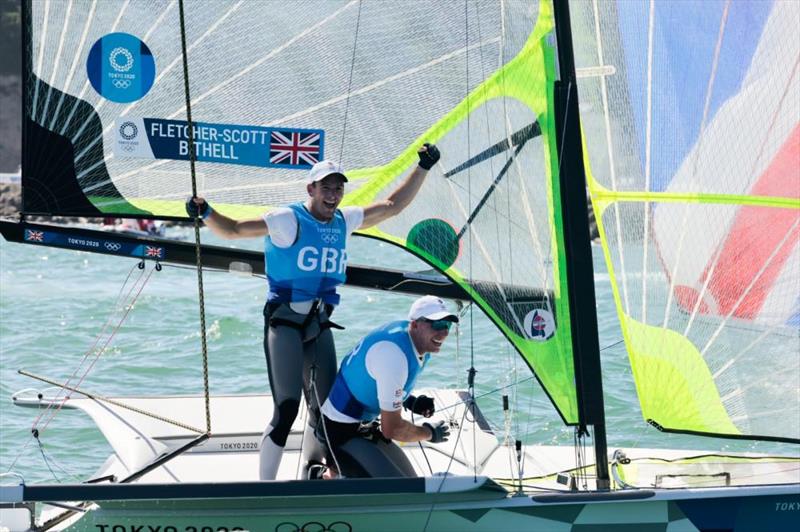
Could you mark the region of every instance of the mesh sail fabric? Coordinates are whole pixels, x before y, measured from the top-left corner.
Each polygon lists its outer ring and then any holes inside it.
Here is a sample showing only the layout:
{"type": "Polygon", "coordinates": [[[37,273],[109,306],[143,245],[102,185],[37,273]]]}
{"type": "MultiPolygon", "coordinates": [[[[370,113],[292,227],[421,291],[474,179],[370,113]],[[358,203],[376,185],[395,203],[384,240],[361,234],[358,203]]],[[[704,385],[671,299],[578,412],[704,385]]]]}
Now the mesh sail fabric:
{"type": "MultiPolygon", "coordinates": [[[[461,284],[519,351],[540,380],[565,422],[577,423],[577,413],[561,230],[552,94],[554,63],[552,9],[548,2],[444,1],[377,2],[324,0],[281,3],[279,10],[264,2],[184,2],[192,117],[198,125],[198,150],[213,149],[212,127],[238,129],[240,136],[233,153],[224,146],[196,163],[198,191],[220,211],[235,218],[257,216],[272,207],[304,199],[307,165],[274,163],[271,144],[242,161],[249,144],[240,137],[249,127],[255,139],[267,128],[318,135],[316,158],[331,158],[346,167],[349,180],[343,205],[364,205],[387,196],[417,164],[417,150],[423,142],[436,142],[443,154],[412,205],[399,216],[363,233],[405,247],[461,284]]],[[[158,157],[159,152],[186,121],[177,3],[108,1],[92,3],[33,2],[26,5],[29,13],[25,187],[27,212],[184,217],[183,201],[192,192],[187,157],[158,157]],[[152,81],[143,76],[137,97],[123,102],[124,69],[146,64],[148,54],[154,63],[152,81]]]]}
{"type": "Polygon", "coordinates": [[[590,189],[635,379],[644,417],[666,429],[738,437],[800,441],[800,107],[800,39],[796,31],[800,3],[788,1],[699,2],[613,2],[572,4],[586,150],[591,164],[590,189]]]}

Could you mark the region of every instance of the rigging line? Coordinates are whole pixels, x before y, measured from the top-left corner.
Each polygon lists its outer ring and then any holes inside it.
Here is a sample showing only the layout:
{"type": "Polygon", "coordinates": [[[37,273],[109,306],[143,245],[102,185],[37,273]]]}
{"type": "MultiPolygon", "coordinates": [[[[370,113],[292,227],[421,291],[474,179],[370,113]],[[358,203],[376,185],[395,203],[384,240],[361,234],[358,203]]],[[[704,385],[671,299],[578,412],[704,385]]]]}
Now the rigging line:
{"type": "MultiPolygon", "coordinates": [[[[459,240],[466,228],[467,224],[471,224],[496,187],[502,177],[507,171],[510,165],[507,161],[497,178],[486,192],[474,210],[464,226],[458,236],[459,240]]],[[[472,454],[472,459],[474,476],[474,480],[477,481],[477,436],[475,411],[474,386],[474,380],[472,386],[472,400],[470,407],[473,413],[472,418],[472,433],[473,437],[472,454]]],[[[480,9],[477,3],[474,3],[475,11],[478,43],[482,41],[480,9]]],[[[481,67],[481,81],[487,80],[483,55],[484,47],[478,47],[479,62],[481,67]]],[[[489,108],[488,104],[483,104],[485,119],[485,123],[487,138],[490,132],[489,108]]],[[[491,174],[494,174],[494,160],[492,157],[489,162],[491,174]]],[[[522,142],[522,144],[511,157],[512,161],[526,143],[522,142]]],[[[502,275],[502,269],[503,265],[501,256],[499,267],[502,275]]],[[[484,97],[486,93],[486,87],[482,84],[484,97]]],[[[497,212],[495,209],[495,221],[497,218],[497,212]]],[[[469,118],[468,116],[467,126],[469,129],[469,118]]],[[[473,356],[472,366],[474,369],[474,358],[473,356]]],[[[499,230],[495,222],[496,231],[499,230]]],[[[471,338],[475,337],[473,332],[471,338]]],[[[469,38],[468,32],[467,30],[467,38],[469,38]]],[[[469,318],[472,319],[472,313],[469,318]]],[[[469,77],[467,81],[469,84],[469,77]]],[[[468,156],[470,152],[468,149],[468,156]]]]}
{"type": "MultiPolygon", "coordinates": [[[[421,440],[416,442],[427,464],[427,465],[432,477],[434,474],[431,463],[428,459],[426,452],[421,440]]],[[[416,421],[413,410],[413,406],[412,404],[411,417],[411,423],[416,425],[416,421]]]]}
{"type": "MultiPolygon", "coordinates": [[[[82,384],[102,354],[106,352],[109,345],[113,339],[132,308],[133,304],[131,303],[127,310],[100,350],[98,349],[94,358],[78,380],[76,387],[82,384]]],[[[61,410],[62,408],[71,397],[68,393],[59,403],[54,411],[52,403],[47,407],[42,415],[51,412],[39,430],[43,432],[49,425],[49,424],[61,410]]],[[[74,377],[74,375],[66,383],[68,386],[74,377]]],[[[135,297],[134,301],[141,291],[141,288],[135,297]]],[[[71,388],[64,386],[65,390],[71,388]]],[[[59,391],[59,396],[62,394],[59,391]]],[[[34,427],[37,425],[34,422],[34,427]]]]}
{"type": "MultiPolygon", "coordinates": [[[[199,300],[200,332],[202,356],[206,430],[207,435],[211,432],[211,420],[208,369],[207,333],[204,301],[203,274],[200,233],[200,216],[193,217],[194,227],[197,276],[199,300]]],[[[183,61],[183,72],[185,99],[185,105],[187,120],[187,131],[192,193],[192,197],[197,197],[197,188],[195,162],[196,156],[194,141],[194,127],[191,112],[191,106],[185,21],[183,0],[179,0],[179,10],[181,45],[183,61]]]]}
{"type": "MultiPolygon", "coordinates": [[[[524,232],[529,229],[529,228],[513,219],[511,212],[511,208],[509,203],[506,211],[504,212],[497,208],[490,207],[489,209],[493,212],[505,222],[507,222],[511,228],[520,230],[524,232]]],[[[460,189],[466,196],[467,192],[467,187],[463,186],[463,185],[452,180],[448,180],[447,183],[451,188],[451,192],[456,188],[460,189]]],[[[510,202],[512,192],[508,191],[509,196],[508,201],[510,202]]],[[[464,217],[467,218],[466,210],[463,210],[464,217]]],[[[508,185],[510,180],[508,179],[504,181],[508,185]]],[[[518,160],[514,162],[518,166],[518,160]]],[[[512,244],[511,238],[508,244],[512,244]]]]}
{"type": "MultiPolygon", "coordinates": [[[[647,64],[646,127],[645,154],[645,191],[651,192],[652,154],[652,104],[653,74],[652,70],[653,64],[653,45],[655,10],[655,0],[650,0],[648,23],[647,64]]],[[[641,288],[642,292],[641,303],[642,323],[647,323],[647,271],[650,237],[650,202],[644,202],[643,254],[642,265],[643,271],[641,288]]],[[[624,260],[624,248],[621,241],[619,209],[615,209],[619,251],[622,272],[624,276],[626,271],[624,260]]],[[[605,77],[601,77],[602,85],[605,90],[605,77]]],[[[625,294],[627,306],[627,288],[625,294]]]]}
{"type": "MultiPolygon", "coordinates": [[[[465,407],[463,411],[462,418],[459,424],[459,429],[453,447],[453,451],[450,455],[447,467],[444,473],[441,475],[439,485],[435,493],[437,497],[443,488],[446,480],[447,479],[455,457],[455,452],[462,434],[465,418],[469,407],[465,407]]],[[[427,531],[433,511],[436,505],[435,501],[430,507],[423,530],[423,532],[427,531]]]]}
{"type": "MultiPolygon", "coordinates": [[[[505,1],[501,0],[499,8],[500,28],[499,58],[501,94],[507,94],[505,59],[506,44],[505,1]]],[[[518,404],[518,391],[515,386],[512,390],[508,426],[505,430],[505,436],[509,442],[511,433],[519,433],[519,424],[516,416],[518,404]]],[[[519,377],[518,368],[518,359],[509,342],[504,342],[505,358],[513,376],[512,381],[516,382],[519,377]]],[[[507,254],[508,259],[509,285],[514,286],[514,249],[511,228],[508,229],[506,241],[508,245],[507,254]]],[[[511,121],[508,110],[508,98],[502,98],[502,113],[504,130],[506,139],[511,138],[511,121]]],[[[512,211],[511,204],[512,190],[511,185],[512,179],[505,180],[506,205],[505,218],[510,218],[512,211]]],[[[513,457],[509,451],[509,472],[513,466],[513,457]]],[[[497,208],[495,220],[496,225],[499,229],[498,217],[500,213],[497,208]]],[[[511,306],[515,305],[513,292],[509,301],[511,306]]],[[[502,241],[498,237],[498,242],[502,241]]],[[[500,267],[502,272],[502,262],[500,267]]]]}
{"type": "Polygon", "coordinates": [[[34,436],[38,444],[38,447],[43,460],[48,469],[57,483],[62,483],[58,477],[51,467],[47,457],[45,454],[43,446],[41,442],[37,436],[34,436]]]}
{"type": "Polygon", "coordinates": [[[760,269],[751,279],[748,285],[742,292],[738,299],[710,337],[703,348],[700,352],[702,357],[707,351],[719,335],[725,326],[749,294],[751,290],[757,283],[772,264],[773,259],[778,256],[786,244],[795,245],[798,234],[798,225],[800,225],[800,216],[794,223],[764,262],[760,269]]]}
{"type": "Polygon", "coordinates": [[[67,386],[54,380],[28,372],[24,370],[18,370],[19,374],[59,387],[64,388],[68,390],[82,395],[90,399],[106,403],[161,421],[198,434],[205,434],[205,431],[191,426],[178,421],[172,420],[163,416],[149,412],[140,408],[125,404],[114,399],[92,393],[73,386],[67,386]]]}
{"type": "Polygon", "coordinates": [[[61,464],[60,465],[52,455],[48,457],[43,444],[40,439],[38,434],[34,434],[33,436],[38,444],[41,454],[48,468],[53,475],[57,482],[62,482],[56,476],[50,465],[54,465],[56,468],[69,477],[73,479],[78,479],[79,476],[66,470],[61,464]]]}
{"type": "Polygon", "coordinates": [[[342,130],[342,135],[339,152],[338,162],[341,166],[345,142],[347,121],[349,110],[349,102],[351,93],[357,50],[357,44],[359,32],[362,6],[363,6],[363,2],[359,0],[356,21],[351,64],[347,88],[345,103],[345,109],[342,130]]]}
{"type": "MultiPolygon", "coordinates": [[[[474,414],[475,402],[474,378],[476,373],[475,367],[474,346],[474,305],[470,305],[469,309],[470,327],[470,365],[468,381],[468,392],[470,396],[470,403],[464,411],[464,417],[468,409],[473,409],[473,419],[475,418],[474,414]]],[[[465,55],[466,79],[466,109],[470,108],[470,92],[469,50],[465,55]]],[[[473,261],[472,231],[470,231],[468,245],[469,249],[468,264],[469,278],[474,280],[473,261]]],[[[465,0],[465,47],[469,46],[470,39],[469,12],[469,1],[465,0]]],[[[471,155],[471,125],[470,121],[471,113],[468,113],[466,118],[467,142],[467,155],[471,155]]],[[[467,171],[468,185],[468,194],[471,200],[472,178],[472,170],[470,167],[467,171]]],[[[477,482],[477,465],[473,459],[473,481],[477,482]]],[[[473,430],[473,448],[475,448],[477,431],[473,430]]],[[[467,220],[466,227],[474,216],[467,220]]],[[[460,438],[461,430],[460,429],[456,444],[460,438]]],[[[472,209],[473,215],[477,209],[472,209]]],[[[447,465],[449,472],[450,464],[447,465]]],[[[459,238],[463,233],[463,228],[459,238]]]]}
{"type": "MultiPolygon", "coordinates": [[[[507,160],[500,172],[479,201],[475,208],[472,211],[464,225],[457,234],[457,238],[459,241],[490,197],[499,183],[506,174],[512,163],[525,145],[525,142],[522,143],[518,145],[511,157],[507,160]]],[[[471,179],[469,188],[471,189],[471,179]]]]}
{"type": "MultiPolygon", "coordinates": [[[[498,392],[508,388],[517,386],[526,382],[535,379],[533,375],[522,380],[506,385],[491,390],[475,396],[476,400],[498,392]]],[[[442,411],[452,409],[457,407],[457,406],[466,404],[466,401],[458,401],[458,402],[439,408],[438,411],[442,411]]]]}
{"type": "MultiPolygon", "coordinates": [[[[99,353],[96,350],[97,345],[111,322],[113,316],[120,305],[120,303],[123,299],[123,292],[128,283],[132,274],[138,266],[134,265],[129,271],[125,280],[121,286],[116,298],[106,319],[98,334],[96,335],[93,343],[85,353],[76,368],[66,382],[69,384],[72,380],[76,376],[87,359],[93,353],[99,353]]],[[[47,411],[45,409],[34,421],[31,429],[35,428],[39,421],[47,411]]],[[[64,390],[60,387],[57,393],[56,400],[60,400],[60,395],[64,390]]],[[[128,296],[131,295],[129,291],[128,296]]]]}
{"type": "MultiPolygon", "coordinates": [[[[475,240],[480,251],[485,260],[485,266],[489,269],[494,280],[497,285],[497,288],[506,304],[518,330],[523,330],[523,325],[520,321],[516,313],[508,304],[509,299],[503,287],[502,277],[493,261],[493,257],[480,237],[476,232],[475,240]]],[[[453,204],[466,219],[468,216],[467,211],[457,195],[453,194],[453,204]]],[[[475,228],[470,228],[470,240],[469,245],[471,254],[472,246],[471,238],[475,228]]],[[[468,266],[468,274],[467,279],[472,281],[472,273],[468,266]]],[[[471,191],[469,188],[470,180],[468,184],[468,197],[471,198],[471,191]]],[[[453,184],[449,179],[446,183],[452,188],[453,184]]],[[[472,338],[472,332],[469,337],[472,338]]]]}
{"type": "MultiPolygon", "coordinates": [[[[95,351],[95,356],[78,380],[76,386],[80,386],[91,371],[102,354],[106,352],[109,345],[133,308],[134,303],[138,298],[148,281],[154,270],[143,279],[143,274],[135,281],[128,293],[127,298],[136,290],[136,293],[131,300],[129,304],[125,305],[126,310],[100,349],[95,349],[103,332],[99,334],[91,348],[84,356],[82,361],[65,384],[70,385],[84,363],[92,352],[95,351]],[[137,289],[137,285],[141,280],[141,284],[137,289]]],[[[35,421],[33,427],[35,428],[44,415],[50,412],[48,417],[44,422],[43,426],[39,430],[43,432],[48,426],[71,396],[67,394],[55,409],[55,412],[51,403],[35,421]]],[[[111,320],[111,313],[103,329],[104,330],[111,320]]],[[[59,392],[56,399],[58,401],[63,389],[59,392]]]]}
{"type": "MultiPolygon", "coordinates": [[[[313,389],[319,409],[318,418],[318,422],[322,427],[325,439],[325,444],[330,453],[336,467],[338,475],[344,479],[344,474],[335,455],[335,453],[328,435],[326,423],[324,422],[323,415],[321,411],[321,403],[315,379],[312,382],[313,389]]],[[[307,407],[307,416],[311,414],[308,411],[308,404],[307,407]]],[[[301,456],[299,461],[302,461],[302,454],[301,456]]],[[[305,434],[305,427],[304,429],[304,436],[305,434]]],[[[325,464],[329,467],[331,465],[325,464]]],[[[315,347],[315,353],[317,348],[315,347]]]]}

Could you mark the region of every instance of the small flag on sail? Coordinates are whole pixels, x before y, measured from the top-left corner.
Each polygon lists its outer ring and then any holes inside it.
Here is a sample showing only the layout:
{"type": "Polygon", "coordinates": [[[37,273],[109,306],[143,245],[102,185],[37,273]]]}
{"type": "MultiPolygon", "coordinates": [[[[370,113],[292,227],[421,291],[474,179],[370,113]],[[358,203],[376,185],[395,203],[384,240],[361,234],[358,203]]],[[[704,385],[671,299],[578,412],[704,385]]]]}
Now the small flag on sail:
{"type": "Polygon", "coordinates": [[[310,167],[319,162],[321,155],[321,135],[316,132],[303,132],[282,130],[272,131],[270,146],[270,163],[275,165],[302,166],[310,167]]]}

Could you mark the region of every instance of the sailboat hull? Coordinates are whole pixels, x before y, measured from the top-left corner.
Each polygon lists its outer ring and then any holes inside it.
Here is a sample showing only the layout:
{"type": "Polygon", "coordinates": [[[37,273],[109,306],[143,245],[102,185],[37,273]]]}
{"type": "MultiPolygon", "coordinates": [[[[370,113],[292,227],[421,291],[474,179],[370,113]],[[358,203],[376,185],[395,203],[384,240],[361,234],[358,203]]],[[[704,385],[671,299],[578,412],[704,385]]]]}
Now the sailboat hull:
{"type": "Polygon", "coordinates": [[[405,531],[477,531],[522,530],[530,531],[623,530],[682,530],[782,531],[793,529],[800,512],[800,491],[797,486],[769,486],[687,490],[631,490],[619,492],[590,492],[513,496],[487,478],[454,477],[442,484],[447,487],[437,493],[441,481],[434,479],[350,479],[327,481],[302,481],[204,484],[108,486],[39,486],[24,489],[25,497],[34,499],[89,495],[97,499],[96,506],[72,523],[66,522],[57,530],[119,532],[299,531],[326,530],[337,532],[364,530],[405,531]]]}
{"type": "MultiPolygon", "coordinates": [[[[594,491],[592,463],[587,463],[586,480],[578,479],[573,447],[525,445],[522,449],[522,471],[518,470],[513,448],[503,444],[489,428],[479,409],[475,410],[476,426],[461,425],[461,437],[447,443],[448,447],[407,445],[402,447],[421,477],[409,479],[298,480],[305,409],[301,412],[290,435],[276,481],[264,482],[256,480],[261,421],[247,413],[261,410],[268,419],[272,404],[268,395],[212,396],[211,407],[220,423],[211,438],[127,483],[119,482],[163,457],[164,450],[183,447],[194,437],[185,430],[141,414],[146,411],[168,412],[185,423],[196,424],[202,396],[115,398],[112,403],[72,397],[62,408],[88,413],[113,448],[113,454],[92,477],[97,482],[74,484],[0,486],[0,523],[15,532],[31,529],[31,515],[39,511],[37,530],[112,532],[333,531],[547,531],[612,530],[616,531],[787,530],[800,518],[800,459],[756,456],[712,456],[699,452],[644,449],[624,451],[631,464],[617,467],[625,482],[638,488],[594,491]]],[[[423,390],[443,404],[457,404],[452,418],[461,419],[463,390],[423,390]]],[[[55,403],[55,399],[29,392],[14,395],[16,406],[37,408],[55,403]]]]}

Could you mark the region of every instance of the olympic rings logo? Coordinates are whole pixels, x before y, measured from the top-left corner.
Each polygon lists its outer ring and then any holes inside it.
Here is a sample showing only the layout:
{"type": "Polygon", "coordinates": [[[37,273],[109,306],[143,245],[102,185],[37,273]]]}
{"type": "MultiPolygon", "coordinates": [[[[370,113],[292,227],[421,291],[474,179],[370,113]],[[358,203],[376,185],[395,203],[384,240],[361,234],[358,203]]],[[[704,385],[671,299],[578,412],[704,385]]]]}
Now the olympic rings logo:
{"type": "Polygon", "coordinates": [[[107,250],[115,252],[120,250],[122,246],[119,243],[107,242],[106,241],[105,246],[107,250]]]}
{"type": "Polygon", "coordinates": [[[348,523],[340,521],[333,522],[326,526],[322,523],[313,521],[300,525],[290,522],[281,523],[275,528],[275,532],[352,532],[352,526],[348,523]]]}
{"type": "Polygon", "coordinates": [[[129,50],[123,47],[117,47],[112,50],[109,55],[109,63],[114,70],[118,72],[127,72],[133,67],[134,59],[129,50]],[[121,56],[125,63],[119,63],[118,60],[121,56]]]}
{"type": "Polygon", "coordinates": [[[327,244],[332,244],[336,242],[338,242],[339,236],[338,234],[332,233],[322,233],[320,236],[322,241],[327,244]]]}
{"type": "Polygon", "coordinates": [[[122,124],[119,129],[119,132],[123,139],[128,140],[133,140],[138,134],[138,128],[133,122],[127,121],[122,124]]]}

